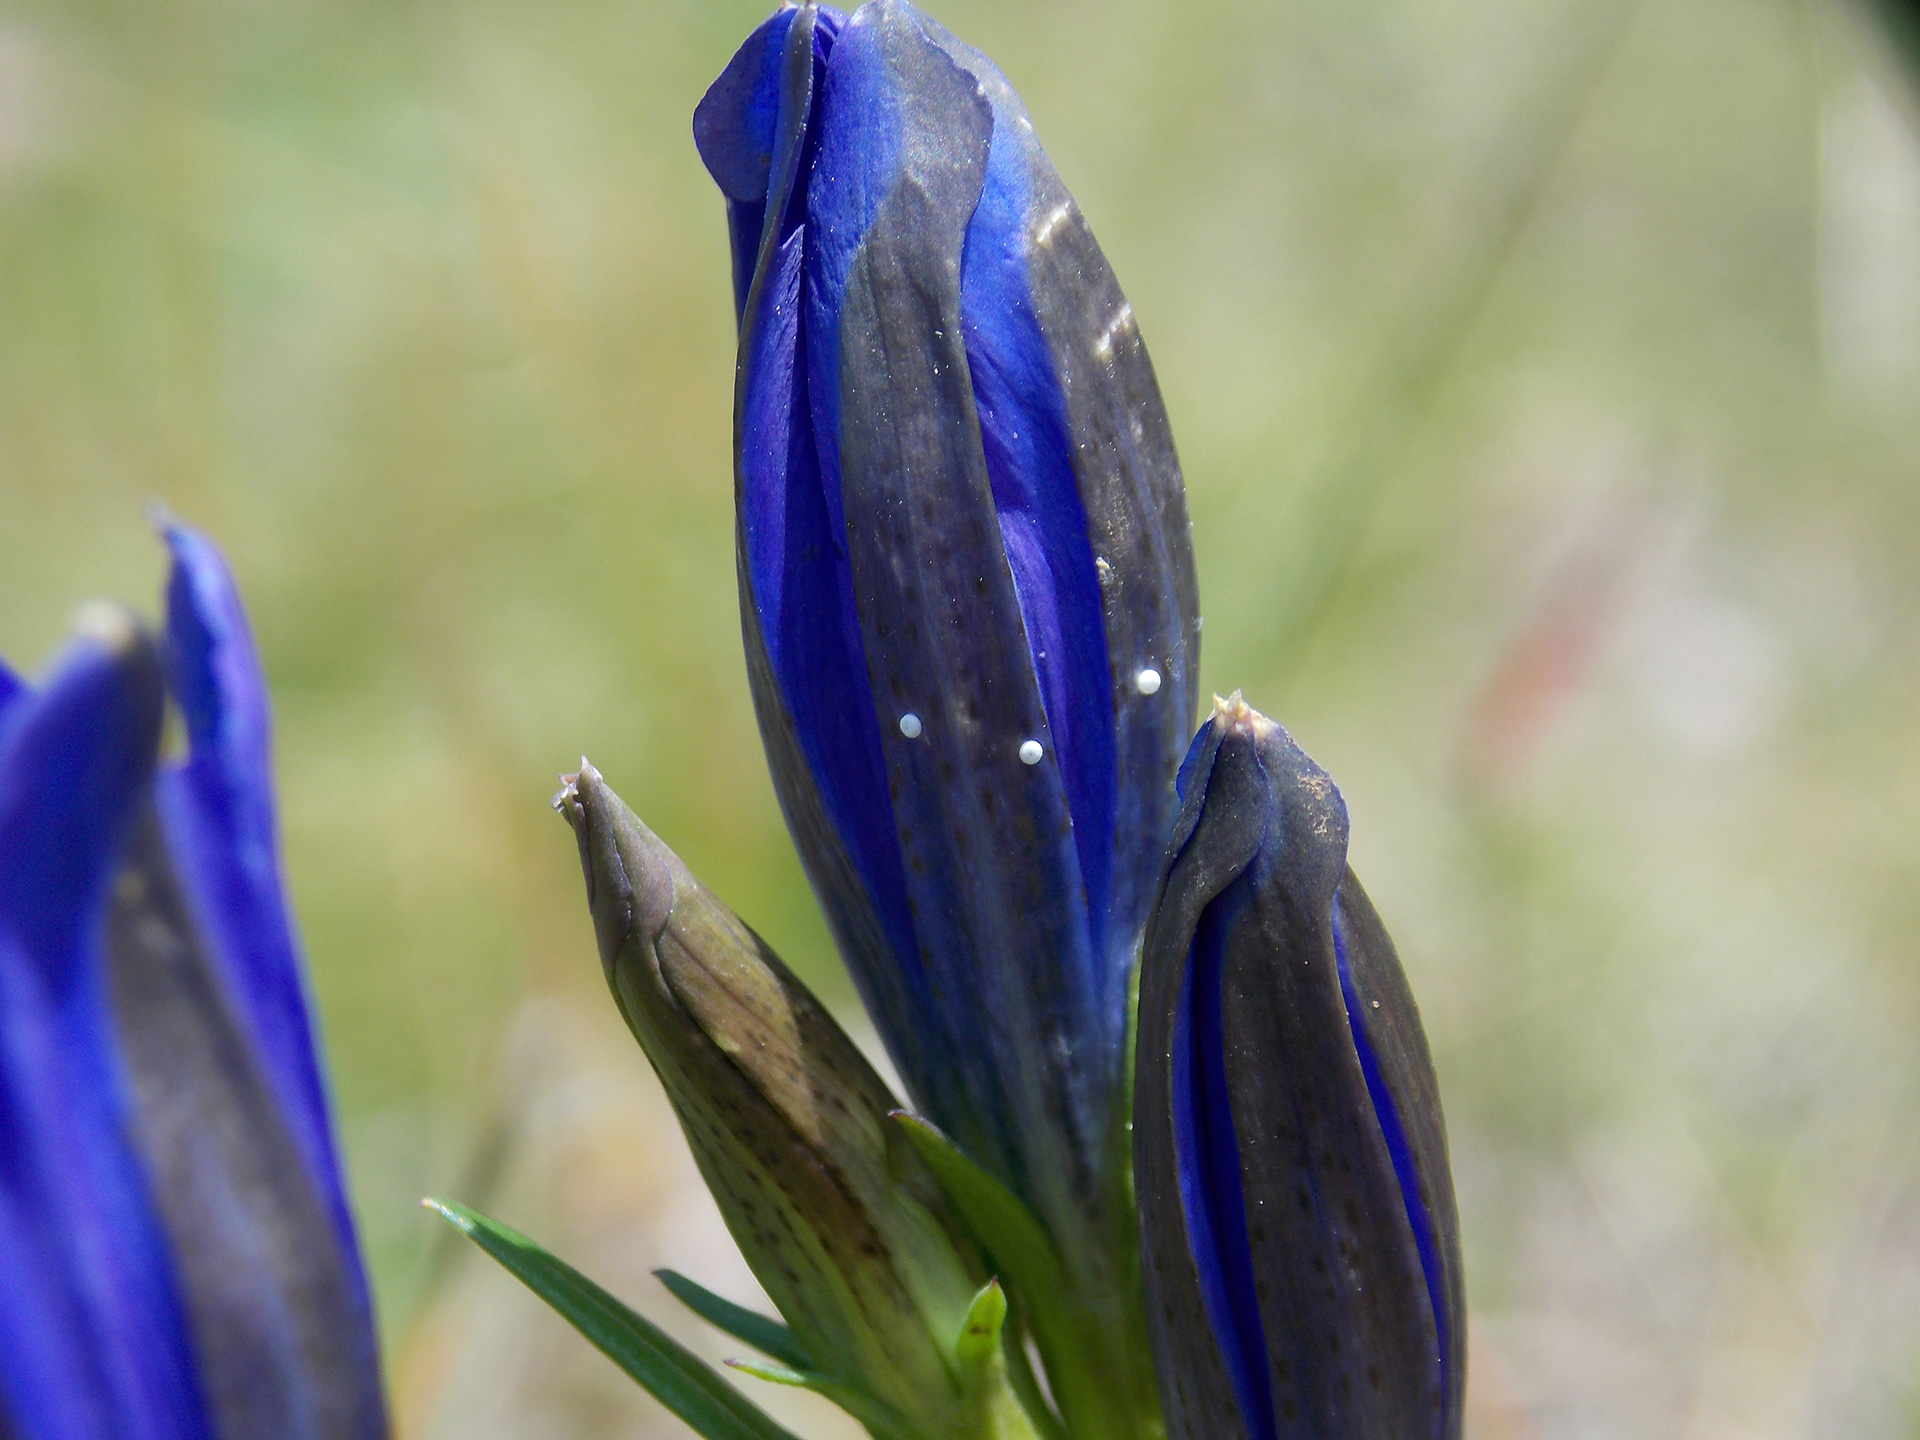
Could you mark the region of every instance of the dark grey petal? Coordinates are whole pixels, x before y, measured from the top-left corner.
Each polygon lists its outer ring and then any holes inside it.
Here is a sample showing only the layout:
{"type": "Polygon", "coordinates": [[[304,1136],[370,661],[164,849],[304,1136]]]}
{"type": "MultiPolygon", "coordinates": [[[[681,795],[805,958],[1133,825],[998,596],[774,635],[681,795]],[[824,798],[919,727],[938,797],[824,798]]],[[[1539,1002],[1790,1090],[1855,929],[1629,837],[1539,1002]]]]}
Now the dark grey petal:
{"type": "Polygon", "coordinates": [[[1027,264],[1031,297],[1051,358],[1068,425],[1072,462],[1102,587],[1115,719],[1115,767],[1122,780],[1115,834],[1113,924],[1117,934],[1139,926],[1159,878],[1167,821],[1177,804],[1166,782],[1187,744],[1198,697],[1200,614],[1190,526],[1177,454],[1155,374],[1130,304],[1077,204],[1042,149],[1017,95],[985,56],[929,26],[993,99],[1000,128],[994,142],[1018,147],[1026,177],[1027,264]],[[1159,691],[1142,695],[1136,677],[1149,665],[1162,677],[1159,691]]]}
{"type": "Polygon", "coordinates": [[[1466,1377],[1467,1323],[1458,1216],[1438,1084],[1417,1005],[1392,941],[1356,875],[1349,868],[1340,886],[1337,911],[1353,1011],[1391,1101],[1407,1151],[1402,1180],[1411,1170],[1417,1207],[1424,1217],[1423,1258],[1430,1293],[1436,1292],[1442,1343],[1446,1415],[1441,1434],[1450,1438],[1460,1434],[1466,1377]]]}
{"type": "Polygon", "coordinates": [[[106,938],[111,1002],[134,1092],[136,1135],[176,1257],[204,1389],[222,1440],[377,1440],[387,1434],[376,1349],[337,1230],[221,986],[184,900],[157,821],[150,808],[133,833],[112,897],[106,938]]]}
{"type": "Polygon", "coordinates": [[[1248,1440],[1226,1360],[1215,1339],[1187,1232],[1173,1119],[1173,1031],[1199,916],[1250,864],[1266,832],[1268,796],[1262,775],[1246,765],[1217,766],[1224,728],[1213,722],[1201,731],[1183,774],[1185,794],[1173,847],[1173,859],[1147,931],[1140,982],[1134,1117],[1134,1159],[1148,1325],[1169,1432],[1173,1440],[1248,1440]]]}
{"type": "Polygon", "coordinates": [[[1279,727],[1262,721],[1243,762],[1263,767],[1273,790],[1268,840],[1246,874],[1247,908],[1227,933],[1223,976],[1228,1078],[1240,1151],[1249,1240],[1268,1350],[1276,1433],[1287,1440],[1421,1440],[1441,1434],[1439,1345],[1421,1263],[1394,1168],[1349,1029],[1334,946],[1333,902],[1344,873],[1348,822],[1334,785],[1279,727]]]}

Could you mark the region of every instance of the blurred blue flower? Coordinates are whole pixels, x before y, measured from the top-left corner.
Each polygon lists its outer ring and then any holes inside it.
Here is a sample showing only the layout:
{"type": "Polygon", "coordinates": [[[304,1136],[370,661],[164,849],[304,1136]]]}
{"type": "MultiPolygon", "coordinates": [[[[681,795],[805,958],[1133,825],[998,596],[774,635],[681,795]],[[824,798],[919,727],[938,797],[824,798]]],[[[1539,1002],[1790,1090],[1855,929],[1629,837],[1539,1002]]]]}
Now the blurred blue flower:
{"type": "Polygon", "coordinates": [[[12,1440],[97,1440],[101,1437],[376,1440],[387,1434],[370,1300],[345,1196],[277,854],[266,694],[240,603],[222,559],[201,535],[169,524],[173,564],[163,645],[120,609],[94,606],[44,685],[33,690],[0,666],[0,1433],[12,1440]],[[170,695],[185,722],[185,759],[160,764],[163,709],[170,695]]]}
{"type": "Polygon", "coordinates": [[[1338,789],[1280,728],[1234,696],[1203,725],[1181,773],[1183,804],[1164,890],[1150,929],[1141,977],[1134,1147],[1150,1331],[1171,1440],[1458,1440],[1462,1419],[1466,1329],[1458,1228],[1437,1086],[1416,1006],[1388,935],[1346,862],[1348,820],[1338,789]]]}
{"type": "Polygon", "coordinates": [[[739,50],[695,114],[698,148],[729,203],[740,336],[736,389],[737,556],[750,679],[778,795],[832,930],[901,1075],[924,1114],[1017,1191],[1048,1225],[1085,1294],[1110,1310],[1138,1303],[1125,1278],[1134,1221],[1125,1197],[1124,1078],[1130,978],[1176,804],[1172,783],[1194,714],[1199,618],[1183,485],[1154,375],[1125,298],[1013,91],[991,63],[900,0],[876,0],[850,15],[806,4],[777,12],[739,50]]]}

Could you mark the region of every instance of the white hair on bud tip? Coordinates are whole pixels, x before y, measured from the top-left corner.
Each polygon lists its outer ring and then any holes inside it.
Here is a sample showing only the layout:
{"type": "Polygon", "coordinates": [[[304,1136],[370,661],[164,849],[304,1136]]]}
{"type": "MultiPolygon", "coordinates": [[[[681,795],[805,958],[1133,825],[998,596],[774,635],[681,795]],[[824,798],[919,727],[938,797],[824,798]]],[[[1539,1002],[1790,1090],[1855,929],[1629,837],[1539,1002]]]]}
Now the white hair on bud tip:
{"type": "Polygon", "coordinates": [[[1038,765],[1044,754],[1044,748],[1038,740],[1028,739],[1021,744],[1018,750],[1018,757],[1022,763],[1028,766],[1038,765]]]}
{"type": "Polygon", "coordinates": [[[918,738],[923,732],[923,725],[919,716],[912,712],[906,712],[901,715],[898,721],[898,728],[902,736],[910,740],[918,738]]]}

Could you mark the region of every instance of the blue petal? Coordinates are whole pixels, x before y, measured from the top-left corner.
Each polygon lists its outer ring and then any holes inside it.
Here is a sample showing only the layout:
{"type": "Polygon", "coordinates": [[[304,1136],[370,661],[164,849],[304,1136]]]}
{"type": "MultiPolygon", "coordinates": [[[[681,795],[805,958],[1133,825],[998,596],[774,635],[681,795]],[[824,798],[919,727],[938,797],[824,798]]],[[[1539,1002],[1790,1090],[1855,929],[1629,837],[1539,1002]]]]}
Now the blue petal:
{"type": "Polygon", "coordinates": [[[696,146],[711,175],[730,203],[765,204],[779,112],[784,45],[798,9],[785,7],[769,17],[746,39],[696,107],[693,125],[696,146]]]}
{"type": "MultiPolygon", "coordinates": [[[[751,285],[762,255],[766,214],[772,205],[784,221],[804,156],[806,125],[819,78],[843,18],[837,10],[809,5],[778,10],[748,37],[695,109],[694,140],[705,165],[727,199],[737,318],[744,320],[751,285]],[[797,22],[811,54],[812,66],[797,73],[790,43],[797,22]]],[[[797,213],[782,229],[799,223],[797,213]]]]}
{"type": "MultiPolygon", "coordinates": [[[[817,832],[800,811],[817,806],[859,884],[853,887],[816,882],[829,919],[849,954],[918,957],[878,729],[867,684],[867,663],[849,580],[838,487],[826,485],[807,397],[807,351],[800,341],[800,285],[807,232],[797,231],[776,251],[757,298],[759,311],[748,328],[738,461],[742,596],[750,631],[749,652],[759,649],[778,694],[754,687],[771,755],[797,747],[805,774],[774,759],[776,784],[796,835],[817,832]]],[[[883,1032],[892,1037],[915,1033],[919,966],[881,963],[854,965],[854,975],[883,1032]]],[[[817,864],[817,845],[802,849],[817,864]]]]}
{"type": "Polygon", "coordinates": [[[25,682],[10,669],[4,662],[0,660],[0,713],[4,713],[14,700],[24,697],[29,692],[25,682]]]}
{"type": "Polygon", "coordinates": [[[1111,679],[1101,592],[1074,469],[1065,406],[1049,349],[1033,308],[1025,250],[1031,175],[1022,147],[1010,139],[1011,107],[998,109],[982,197],[967,232],[961,294],[967,353],[995,507],[1051,732],[1059,754],[1097,946],[1103,949],[1113,857],[1116,780],[1111,679]]]}
{"type": "MultiPolygon", "coordinates": [[[[798,69],[794,47],[807,37],[789,28],[812,12],[788,10],[775,15],[742,49],[703,103],[695,122],[703,155],[729,197],[736,224],[739,299],[744,308],[736,415],[737,542],[744,633],[750,679],[778,795],[832,930],[849,956],[914,955],[916,944],[879,740],[866,690],[866,661],[848,579],[838,487],[823,474],[809,401],[808,352],[801,335],[801,287],[811,235],[798,224],[806,209],[800,162],[814,151],[820,72],[842,20],[824,9],[813,22],[814,73],[798,69]],[[770,204],[795,222],[758,232],[770,204]]],[[[921,1058],[898,1049],[923,1010],[917,967],[855,961],[852,970],[864,1000],[910,1073],[925,1073],[921,1058]]]]}
{"type": "Polygon", "coordinates": [[[175,561],[168,589],[167,678],[186,723],[189,750],[184,762],[159,776],[157,799],[166,837],[201,933],[205,937],[312,1183],[320,1191],[352,1270],[363,1314],[372,1315],[332,1129],[299,952],[280,872],[271,760],[269,701],[246,619],[229,571],[211,542],[177,523],[164,532],[175,561]]]}
{"type": "Polygon", "coordinates": [[[0,747],[0,1276],[0,1428],[30,1440],[167,1439],[210,1434],[196,1383],[173,1270],[146,1182],[126,1134],[128,1096],[109,1026],[99,952],[102,912],[123,832],[146,795],[158,745],[163,686],[158,659],[130,627],[121,638],[77,644],[38,697],[17,704],[0,747]]]}

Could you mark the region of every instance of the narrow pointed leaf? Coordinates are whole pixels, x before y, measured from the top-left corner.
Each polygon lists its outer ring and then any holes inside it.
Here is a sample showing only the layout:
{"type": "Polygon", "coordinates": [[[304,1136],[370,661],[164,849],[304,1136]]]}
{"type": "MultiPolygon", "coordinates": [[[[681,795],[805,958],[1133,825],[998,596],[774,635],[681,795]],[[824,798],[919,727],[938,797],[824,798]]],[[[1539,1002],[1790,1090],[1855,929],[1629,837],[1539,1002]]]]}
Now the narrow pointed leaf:
{"type": "Polygon", "coordinates": [[[794,1370],[805,1371],[813,1368],[813,1361],[786,1325],[723,1298],[674,1270],[662,1269],[654,1272],[655,1276],[681,1302],[710,1324],[794,1370]]]}
{"type": "Polygon", "coordinates": [[[458,1203],[434,1199],[425,1202],[529,1287],[660,1402],[707,1440],[797,1440],[684,1347],[590,1280],[519,1233],[458,1203]]]}

